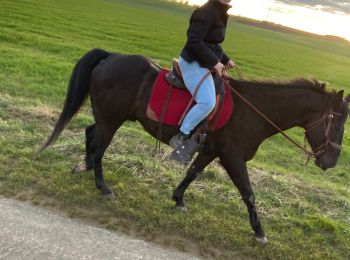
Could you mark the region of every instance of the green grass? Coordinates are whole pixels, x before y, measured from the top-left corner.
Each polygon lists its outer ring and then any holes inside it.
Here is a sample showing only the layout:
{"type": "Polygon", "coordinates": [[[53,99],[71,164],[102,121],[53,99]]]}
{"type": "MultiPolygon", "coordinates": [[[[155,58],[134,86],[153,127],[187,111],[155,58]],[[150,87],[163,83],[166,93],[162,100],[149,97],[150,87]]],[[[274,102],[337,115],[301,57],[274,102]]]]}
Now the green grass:
{"type": "MultiPolygon", "coordinates": [[[[191,11],[189,7],[153,0],[111,0],[107,1],[89,0],[58,1],[46,0],[0,0],[0,194],[26,200],[32,200],[35,204],[57,208],[66,212],[71,216],[93,221],[113,230],[120,230],[158,243],[214,258],[229,258],[233,256],[252,258],[293,259],[343,259],[350,258],[350,156],[349,123],[347,124],[343,150],[337,168],[324,172],[312,164],[303,167],[304,156],[279,135],[264,142],[254,160],[249,163],[251,180],[256,194],[259,213],[270,243],[263,248],[253,241],[246,210],[238,193],[223,170],[213,162],[184,195],[189,210],[187,214],[175,210],[171,199],[172,191],[184,176],[184,168],[162,160],[162,155],[152,155],[155,142],[137,123],[126,123],[118,132],[105,157],[104,164],[107,183],[116,194],[115,200],[104,201],[94,186],[93,173],[75,175],[70,173],[71,168],[84,157],[84,128],[93,121],[89,105],[85,106],[56,143],[41,155],[36,155],[36,149],[49,134],[61,110],[70,74],[77,60],[91,48],[99,47],[114,52],[143,54],[168,67],[172,58],[178,55],[185,41],[185,33],[191,11]]],[[[282,33],[252,27],[230,21],[224,47],[249,79],[267,78],[286,79],[303,76],[329,82],[331,88],[340,89],[350,92],[350,44],[282,33]]],[[[299,128],[288,132],[302,143],[304,135],[299,128]]],[[[162,152],[170,152],[164,145],[162,152]]]]}

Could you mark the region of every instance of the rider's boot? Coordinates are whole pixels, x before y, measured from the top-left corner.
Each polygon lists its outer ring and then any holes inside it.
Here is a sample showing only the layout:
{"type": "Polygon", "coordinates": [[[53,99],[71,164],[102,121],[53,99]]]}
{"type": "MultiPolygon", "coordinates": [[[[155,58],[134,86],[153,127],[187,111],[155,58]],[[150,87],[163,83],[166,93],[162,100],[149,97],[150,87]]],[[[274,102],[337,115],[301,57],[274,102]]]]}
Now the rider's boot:
{"type": "Polygon", "coordinates": [[[185,134],[184,133],[180,131],[180,132],[171,138],[169,142],[169,145],[174,149],[178,147],[189,138],[189,135],[185,134]]]}
{"type": "Polygon", "coordinates": [[[198,143],[187,135],[184,135],[186,134],[180,132],[176,136],[172,137],[169,143],[174,149],[169,158],[171,160],[177,161],[178,163],[186,165],[190,162],[193,156],[196,152],[198,149],[198,143]]]}

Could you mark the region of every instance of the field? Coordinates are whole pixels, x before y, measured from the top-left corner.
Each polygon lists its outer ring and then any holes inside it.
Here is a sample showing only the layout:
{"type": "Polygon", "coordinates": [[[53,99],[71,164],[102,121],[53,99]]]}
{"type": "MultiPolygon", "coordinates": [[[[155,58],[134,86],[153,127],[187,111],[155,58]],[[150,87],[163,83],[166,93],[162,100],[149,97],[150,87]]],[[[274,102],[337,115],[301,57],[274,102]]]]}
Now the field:
{"type": "MultiPolygon", "coordinates": [[[[188,213],[177,212],[171,199],[172,191],[182,179],[186,169],[163,160],[161,154],[154,154],[155,140],[146,133],[138,123],[127,122],[118,132],[104,158],[105,178],[117,198],[107,201],[103,200],[99,191],[95,189],[93,172],[78,175],[70,174],[72,167],[84,157],[84,128],[93,121],[89,104],[85,105],[54,145],[39,156],[35,151],[50,133],[62,107],[71,71],[79,58],[89,50],[97,47],[113,52],[144,54],[164,66],[169,66],[172,57],[177,57],[185,41],[185,33],[192,8],[159,0],[15,0],[0,0],[0,194],[30,201],[37,205],[62,211],[69,215],[110,229],[128,233],[170,248],[175,248],[208,258],[315,259],[350,259],[350,124],[347,122],[343,151],[336,168],[323,172],[312,163],[304,166],[304,155],[279,135],[264,142],[255,158],[248,164],[261,220],[269,241],[268,245],[260,246],[254,242],[245,207],[237,191],[222,168],[213,162],[185,193],[188,213]]],[[[230,20],[224,47],[248,79],[288,79],[296,77],[315,78],[329,83],[329,87],[350,93],[350,43],[333,41],[272,31],[241,24],[230,20]]],[[[303,143],[302,129],[293,129],[287,132],[303,143]]],[[[170,152],[164,144],[161,152],[170,152]]]]}

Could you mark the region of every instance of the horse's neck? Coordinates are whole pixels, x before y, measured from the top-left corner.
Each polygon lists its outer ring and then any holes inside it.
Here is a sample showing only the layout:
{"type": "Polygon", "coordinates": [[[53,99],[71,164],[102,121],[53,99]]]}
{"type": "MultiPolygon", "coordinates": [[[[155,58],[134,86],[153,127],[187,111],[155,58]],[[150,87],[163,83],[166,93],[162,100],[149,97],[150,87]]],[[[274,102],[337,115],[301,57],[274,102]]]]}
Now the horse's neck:
{"type": "MultiPolygon", "coordinates": [[[[257,86],[246,86],[241,88],[244,96],[279,127],[284,130],[297,126],[303,127],[311,118],[325,109],[325,95],[321,92],[311,88],[310,89],[301,87],[285,86],[274,84],[264,84],[257,86]]],[[[273,130],[274,131],[268,134],[271,135],[278,132],[273,130]]],[[[265,120],[261,118],[264,122],[265,120]]]]}

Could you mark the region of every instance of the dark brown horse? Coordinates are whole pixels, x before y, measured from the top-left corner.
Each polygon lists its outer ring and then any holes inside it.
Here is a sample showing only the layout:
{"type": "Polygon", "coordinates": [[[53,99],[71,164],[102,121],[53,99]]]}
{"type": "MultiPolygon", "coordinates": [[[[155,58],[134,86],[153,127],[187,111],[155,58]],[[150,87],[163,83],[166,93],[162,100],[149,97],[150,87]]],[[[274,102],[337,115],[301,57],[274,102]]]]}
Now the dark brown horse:
{"type": "MultiPolygon", "coordinates": [[[[71,77],[63,110],[51,136],[43,146],[42,150],[52,143],[60,134],[66,125],[78,111],[89,94],[96,123],[86,128],[86,155],[83,170],[94,169],[96,186],[107,197],[113,195],[105,183],[103,176],[102,159],[105,152],[118,128],[127,120],[139,121],[147,132],[156,137],[159,123],[146,118],[146,109],[152,86],[160,67],[145,57],[137,55],[129,55],[113,54],[95,48],[82,57],[76,65],[71,77]]],[[[327,92],[324,85],[318,82],[301,79],[285,83],[248,81],[239,81],[231,79],[229,84],[264,113],[283,130],[297,126],[306,129],[306,137],[316,155],[315,163],[324,170],[335,166],[339,157],[344,131],[344,125],[348,116],[348,104],[350,100],[349,96],[343,101],[343,91],[337,92],[327,92]]],[[[267,138],[277,133],[277,130],[273,127],[232,93],[234,98],[235,106],[235,112],[225,127],[208,135],[204,147],[194,161],[180,185],[174,190],[173,197],[178,207],[185,207],[183,200],[184,193],[190,184],[205,167],[217,157],[239,191],[247,207],[252,228],[258,241],[264,244],[267,240],[258,217],[255,205],[255,198],[250,183],[246,163],[253,158],[260,144],[267,138]]],[[[178,132],[177,127],[164,126],[161,141],[168,144],[169,138],[178,132]]]]}

